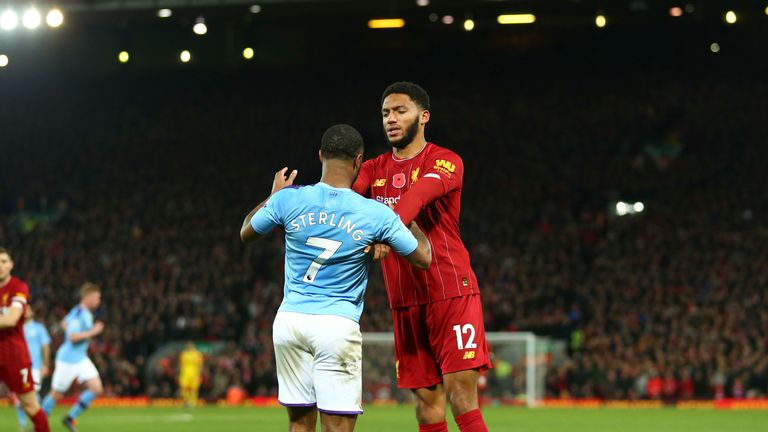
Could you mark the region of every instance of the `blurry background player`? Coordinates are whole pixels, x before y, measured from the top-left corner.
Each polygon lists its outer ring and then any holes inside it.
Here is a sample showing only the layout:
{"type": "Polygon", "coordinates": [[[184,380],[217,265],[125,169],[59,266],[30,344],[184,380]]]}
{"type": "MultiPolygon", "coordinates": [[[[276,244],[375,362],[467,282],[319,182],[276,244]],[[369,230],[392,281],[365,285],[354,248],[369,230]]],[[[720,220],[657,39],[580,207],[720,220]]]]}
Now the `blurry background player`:
{"type": "Polygon", "coordinates": [[[12,276],[13,262],[9,251],[0,247],[0,381],[6,384],[10,391],[16,394],[23,409],[31,419],[36,432],[49,431],[48,419],[38,403],[35,388],[35,382],[31,373],[32,363],[29,350],[24,337],[23,322],[22,318],[29,303],[29,290],[27,285],[19,279],[12,276]]]}
{"type": "Polygon", "coordinates": [[[43,409],[50,416],[57,402],[68,390],[74,381],[85,385],[86,390],[81,393],[77,402],[61,422],[71,431],[76,431],[75,420],[97,397],[103,393],[103,386],[98,372],[92,361],[88,357],[88,350],[90,339],[102,333],[104,326],[102,322],[94,320],[92,312],[99,307],[101,300],[100,288],[95,284],[87,282],[80,289],[81,302],[71,310],[63,320],[66,334],[64,342],[57,352],[55,365],[51,385],[51,390],[42,403],[43,409]]]}
{"type": "MultiPolygon", "coordinates": [[[[417,399],[417,417],[421,431],[448,431],[445,419],[446,397],[461,432],[482,432],[487,430],[479,408],[477,389],[479,371],[491,367],[485,335],[482,307],[477,279],[470,265],[469,254],[460,237],[459,219],[464,168],[461,158],[453,152],[425,140],[425,126],[430,118],[430,103],[428,93],[418,85],[406,81],[389,85],[382,95],[382,118],[386,138],[393,150],[365,162],[353,187],[358,193],[392,205],[405,224],[417,221],[433,247],[433,265],[425,271],[414,271],[398,256],[385,256],[382,262],[383,275],[393,313],[398,387],[413,389],[417,399]]],[[[386,255],[386,248],[377,247],[376,255],[386,255]]]]}
{"type": "MultiPolygon", "coordinates": [[[[24,334],[28,347],[31,359],[32,371],[32,375],[34,382],[34,389],[38,402],[40,398],[39,393],[41,386],[42,379],[48,376],[50,369],[50,347],[51,339],[49,333],[43,324],[34,320],[34,312],[31,307],[27,307],[25,315],[24,334]]],[[[16,405],[20,429],[24,429],[27,423],[26,415],[17,397],[16,405]]]]}
{"type": "Polygon", "coordinates": [[[202,369],[204,360],[201,352],[196,349],[195,345],[192,341],[188,341],[185,350],[180,354],[179,363],[180,367],[179,378],[179,386],[184,403],[188,407],[192,407],[197,406],[199,389],[201,380],[202,369]]]}
{"type": "Polygon", "coordinates": [[[359,326],[370,261],[365,249],[374,242],[388,244],[409,263],[420,268],[428,267],[431,260],[430,246],[417,224],[411,224],[410,232],[392,210],[381,204],[364,198],[349,190],[362,164],[364,140],[355,129],[347,125],[335,125],[323,134],[319,156],[322,163],[322,176],[318,184],[301,187],[291,187],[297,174],[296,169],[286,178],[287,167],[276,173],[271,196],[246,216],[241,231],[243,241],[250,242],[278,227],[284,227],[286,241],[284,298],[274,321],[273,337],[277,367],[279,400],[288,410],[291,432],[315,432],[319,410],[324,431],[344,432],[353,430],[358,414],[362,414],[362,337],[359,326]]]}

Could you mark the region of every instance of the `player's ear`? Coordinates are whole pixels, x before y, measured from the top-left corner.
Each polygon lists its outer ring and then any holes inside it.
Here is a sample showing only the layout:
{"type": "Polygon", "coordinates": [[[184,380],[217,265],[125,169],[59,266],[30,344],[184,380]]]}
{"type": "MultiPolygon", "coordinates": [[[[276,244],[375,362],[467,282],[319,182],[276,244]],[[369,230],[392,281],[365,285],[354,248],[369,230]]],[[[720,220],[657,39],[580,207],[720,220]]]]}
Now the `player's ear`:
{"type": "Polygon", "coordinates": [[[360,154],[357,154],[353,162],[353,164],[355,171],[359,171],[361,169],[363,162],[363,153],[358,153],[360,154]]]}
{"type": "Polygon", "coordinates": [[[424,110],[421,114],[421,124],[425,124],[429,122],[430,118],[430,111],[428,110],[424,110]]]}
{"type": "Polygon", "coordinates": [[[323,157],[322,150],[319,150],[318,152],[318,156],[320,161],[323,162],[323,157]]]}

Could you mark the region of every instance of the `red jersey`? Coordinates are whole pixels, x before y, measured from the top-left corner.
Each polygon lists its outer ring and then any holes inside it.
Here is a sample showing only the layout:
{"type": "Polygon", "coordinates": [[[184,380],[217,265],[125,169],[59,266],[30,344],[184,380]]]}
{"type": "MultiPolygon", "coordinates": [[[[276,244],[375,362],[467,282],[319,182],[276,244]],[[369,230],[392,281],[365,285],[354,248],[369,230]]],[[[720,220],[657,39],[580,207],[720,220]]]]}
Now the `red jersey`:
{"type": "Polygon", "coordinates": [[[384,203],[395,205],[395,210],[401,217],[406,225],[415,219],[432,246],[432,265],[426,270],[415,269],[402,257],[393,253],[381,262],[384,279],[391,307],[396,308],[425,304],[450,298],[479,293],[477,279],[471,268],[469,254],[460,237],[459,220],[464,167],[461,159],[455,152],[428,142],[420,153],[410,159],[397,159],[391,151],[365,162],[353,187],[356,192],[384,203]]]}
{"type": "Polygon", "coordinates": [[[29,298],[29,289],[26,283],[15,277],[11,277],[8,283],[0,288],[0,313],[5,314],[9,308],[11,308],[13,303],[17,303],[24,309],[21,317],[14,327],[0,330],[0,365],[8,364],[29,363],[30,361],[29,351],[26,342],[23,329],[24,323],[24,316],[29,298]]]}

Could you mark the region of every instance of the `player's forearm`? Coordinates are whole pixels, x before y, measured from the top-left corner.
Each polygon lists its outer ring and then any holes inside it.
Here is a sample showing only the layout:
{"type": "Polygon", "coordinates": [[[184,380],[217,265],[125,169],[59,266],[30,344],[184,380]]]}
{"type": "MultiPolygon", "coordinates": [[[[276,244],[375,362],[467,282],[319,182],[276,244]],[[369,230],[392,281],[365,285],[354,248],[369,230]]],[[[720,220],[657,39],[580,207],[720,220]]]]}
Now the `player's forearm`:
{"type": "Polygon", "coordinates": [[[45,368],[49,368],[50,364],[50,345],[43,345],[43,365],[45,368]]]}
{"type": "Polygon", "coordinates": [[[409,256],[412,264],[421,269],[426,269],[431,265],[432,257],[431,245],[425,235],[414,221],[408,226],[411,232],[418,241],[418,245],[416,251],[409,256]]]}
{"type": "Polygon", "coordinates": [[[68,336],[69,340],[73,343],[77,343],[90,338],[97,335],[92,331],[89,331],[85,332],[73,333],[68,336]]]}
{"type": "Polygon", "coordinates": [[[19,307],[11,306],[5,314],[0,315],[0,329],[12,328],[17,324],[23,313],[23,308],[19,307]]]}
{"type": "Polygon", "coordinates": [[[414,220],[421,210],[433,202],[438,198],[444,194],[444,188],[440,181],[432,179],[422,179],[413,186],[409,191],[402,195],[394,209],[401,219],[403,223],[407,225],[414,220]]]}
{"type": "Polygon", "coordinates": [[[251,211],[245,218],[242,225],[240,233],[241,240],[245,243],[249,243],[254,241],[258,238],[258,234],[255,232],[251,226],[251,221],[253,217],[259,210],[265,206],[269,198],[268,196],[267,199],[264,200],[251,211]]]}

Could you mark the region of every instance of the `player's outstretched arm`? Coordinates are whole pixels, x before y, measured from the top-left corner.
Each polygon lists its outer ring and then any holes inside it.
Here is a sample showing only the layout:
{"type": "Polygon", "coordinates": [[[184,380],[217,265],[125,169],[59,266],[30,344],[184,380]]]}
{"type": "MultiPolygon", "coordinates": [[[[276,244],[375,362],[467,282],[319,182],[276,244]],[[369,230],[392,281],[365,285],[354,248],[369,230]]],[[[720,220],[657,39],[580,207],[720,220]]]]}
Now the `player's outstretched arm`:
{"type": "Polygon", "coordinates": [[[415,221],[410,223],[409,228],[411,232],[418,241],[418,246],[412,253],[404,257],[411,265],[420,269],[425,270],[431,265],[432,257],[431,245],[424,234],[418,226],[415,221]]]}
{"type": "Polygon", "coordinates": [[[256,241],[260,236],[253,227],[251,222],[255,214],[265,206],[272,195],[284,188],[292,185],[298,173],[298,170],[293,170],[288,177],[286,174],[288,168],[284,167],[276,173],[274,178],[270,196],[265,199],[250,212],[246,216],[243,222],[240,233],[241,240],[245,243],[250,243],[256,241]]]}
{"type": "Polygon", "coordinates": [[[8,308],[6,313],[0,315],[0,329],[12,328],[17,324],[24,312],[24,308],[15,306],[15,302],[11,307],[8,308]]]}

